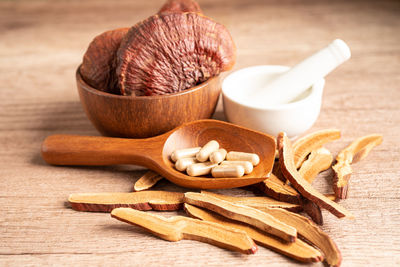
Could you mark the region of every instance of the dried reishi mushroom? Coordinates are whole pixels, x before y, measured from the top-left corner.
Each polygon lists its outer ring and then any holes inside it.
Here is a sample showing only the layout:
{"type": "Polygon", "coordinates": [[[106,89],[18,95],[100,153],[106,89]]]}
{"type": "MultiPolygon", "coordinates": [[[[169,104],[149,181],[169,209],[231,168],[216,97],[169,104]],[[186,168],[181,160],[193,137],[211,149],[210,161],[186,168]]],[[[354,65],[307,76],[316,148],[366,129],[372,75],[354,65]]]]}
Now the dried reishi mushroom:
{"type": "Polygon", "coordinates": [[[247,206],[235,204],[234,203],[216,198],[210,195],[200,193],[188,192],[184,194],[184,202],[193,205],[213,211],[225,217],[251,225],[263,231],[280,238],[287,242],[295,242],[297,236],[297,232],[295,228],[287,226],[287,225],[276,219],[272,216],[257,209],[247,206]]]}
{"type": "Polygon", "coordinates": [[[185,203],[184,208],[187,214],[194,218],[217,223],[230,228],[234,228],[245,231],[256,243],[282,254],[302,262],[318,262],[323,260],[322,254],[316,249],[299,239],[292,243],[285,243],[249,225],[226,218],[213,212],[196,207],[185,203]]]}
{"type": "Polygon", "coordinates": [[[190,0],[167,0],[167,1],[161,8],[158,13],[177,12],[190,12],[203,13],[199,5],[196,1],[190,0]]]}
{"type": "Polygon", "coordinates": [[[124,38],[118,51],[117,58],[118,63],[117,72],[120,88],[123,95],[160,95],[178,92],[190,88],[207,80],[223,71],[231,69],[235,62],[235,46],[227,29],[222,25],[206,17],[196,13],[167,13],[152,16],[132,27],[124,38]]]}
{"type": "Polygon", "coordinates": [[[351,164],[359,161],[366,157],[373,148],[378,145],[382,143],[383,138],[382,135],[376,134],[373,134],[365,136],[359,138],[354,141],[347,147],[339,153],[336,159],[336,164],[332,167],[335,173],[334,178],[334,183],[333,185],[335,194],[337,198],[342,199],[347,198],[348,188],[348,182],[350,178],[352,171],[351,164]]]}
{"type": "Polygon", "coordinates": [[[335,129],[325,129],[327,130],[322,130],[314,132],[299,139],[294,142],[293,145],[294,161],[296,168],[300,168],[302,163],[311,152],[321,147],[325,144],[340,138],[341,134],[339,130],[335,129]]]}
{"type": "MultiPolygon", "coordinates": [[[[274,163],[272,173],[273,174],[277,177],[275,178],[277,178],[283,182],[288,183],[287,179],[283,176],[282,172],[281,172],[279,163],[277,164],[274,163]]],[[[279,157],[278,158],[279,160],[279,157]]]]}
{"type": "Polygon", "coordinates": [[[134,187],[134,191],[137,192],[141,191],[146,190],[152,187],[159,181],[164,177],[160,175],[159,174],[152,171],[149,171],[147,172],[135,182],[134,187]]]}
{"type": "Polygon", "coordinates": [[[116,94],[120,94],[120,91],[118,87],[118,82],[115,71],[115,60],[117,51],[123,38],[128,32],[129,28],[121,28],[113,30],[107,31],[97,36],[93,39],[84,55],[82,64],[80,68],[80,73],[84,81],[94,88],[102,91],[116,94]]]}
{"type": "Polygon", "coordinates": [[[123,193],[91,193],[71,194],[68,199],[69,202],[74,210],[82,211],[86,211],[109,212],[118,207],[127,207],[140,210],[178,210],[182,208],[183,202],[183,193],[163,191],[141,191],[143,192],[123,193]]]}
{"type": "MultiPolygon", "coordinates": [[[[307,181],[311,184],[316,177],[319,173],[330,168],[332,163],[333,159],[331,152],[323,147],[318,149],[311,152],[307,160],[304,161],[298,171],[301,176],[307,181]]],[[[311,201],[307,199],[303,198],[302,203],[304,211],[310,216],[315,223],[322,225],[323,223],[323,218],[321,210],[318,205],[311,201]]]]}
{"type": "Polygon", "coordinates": [[[115,218],[126,223],[139,226],[156,235],[163,239],[174,242],[184,239],[191,240],[195,240],[208,243],[213,245],[247,254],[253,254],[257,251],[257,247],[253,240],[244,231],[224,226],[218,223],[203,221],[196,219],[180,216],[175,216],[167,218],[161,216],[127,208],[116,208],[111,213],[111,217],[115,218]]]}
{"type": "Polygon", "coordinates": [[[341,254],[337,246],[333,240],[324,232],[316,225],[311,221],[305,217],[298,214],[289,212],[278,208],[271,208],[269,211],[270,214],[279,220],[297,229],[299,235],[307,240],[314,245],[323,252],[325,261],[328,266],[340,266],[342,259],[341,254]]]}
{"type": "Polygon", "coordinates": [[[323,225],[323,216],[320,207],[313,202],[307,199],[303,198],[302,201],[302,206],[304,211],[315,223],[319,225],[323,225]]]}
{"type": "Polygon", "coordinates": [[[299,193],[292,187],[281,180],[276,176],[272,173],[269,178],[258,184],[258,188],[264,193],[269,196],[280,201],[296,204],[300,204],[301,202],[301,197],[299,193]]]}
{"type": "Polygon", "coordinates": [[[313,202],[317,205],[321,207],[326,209],[339,218],[346,217],[353,219],[355,217],[347,210],[343,207],[326,197],[309,184],[299,173],[295,167],[293,149],[290,141],[285,132],[280,132],[277,139],[279,150],[279,161],[283,175],[287,178],[296,190],[304,197],[313,202]]]}
{"type": "Polygon", "coordinates": [[[318,174],[330,168],[332,163],[333,159],[331,152],[327,149],[323,147],[316,150],[312,151],[307,160],[304,161],[301,166],[299,170],[300,175],[310,183],[312,183],[318,174]]]}
{"type": "Polygon", "coordinates": [[[289,203],[277,200],[267,197],[237,197],[224,195],[210,192],[201,190],[201,194],[209,195],[223,200],[232,202],[236,204],[243,205],[255,208],[262,211],[268,208],[280,208],[295,212],[301,211],[302,209],[301,205],[289,203]]]}

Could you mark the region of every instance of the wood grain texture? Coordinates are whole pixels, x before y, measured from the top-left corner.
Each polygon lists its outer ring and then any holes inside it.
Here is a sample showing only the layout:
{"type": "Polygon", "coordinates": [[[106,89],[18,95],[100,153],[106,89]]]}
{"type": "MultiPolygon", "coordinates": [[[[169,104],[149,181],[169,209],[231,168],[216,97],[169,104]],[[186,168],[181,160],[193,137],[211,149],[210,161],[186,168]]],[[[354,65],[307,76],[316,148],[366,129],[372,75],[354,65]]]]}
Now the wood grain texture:
{"type": "Polygon", "coordinates": [[[51,135],[44,140],[41,147],[42,158],[49,164],[58,165],[95,166],[125,164],[138,165],[146,167],[156,172],[177,185],[189,188],[204,189],[213,189],[241,187],[261,182],[271,173],[274,161],[276,143],[274,137],[229,123],[218,120],[196,120],[182,125],[164,134],[149,138],[138,139],[72,135],[51,135]],[[170,157],[174,151],[187,148],[204,146],[210,140],[215,140],[225,148],[232,151],[243,151],[257,154],[261,158],[260,162],[251,173],[241,177],[233,177],[215,178],[208,176],[195,177],[178,171],[170,157]]]}
{"type": "Polygon", "coordinates": [[[150,137],[162,134],[183,124],[195,120],[211,118],[215,110],[219,97],[221,89],[219,76],[213,78],[192,88],[166,96],[144,96],[140,97],[130,96],[129,97],[100,92],[84,82],[78,69],[76,76],[77,86],[81,102],[88,117],[99,132],[106,136],[138,138],[143,138],[150,137]]]}
{"type": "MultiPolygon", "coordinates": [[[[206,244],[185,240],[178,243],[172,243],[161,240],[133,226],[122,225],[105,214],[81,213],[64,207],[69,193],[92,192],[130,192],[133,182],[144,174],[144,169],[136,166],[88,167],[57,167],[46,165],[39,155],[41,141],[50,134],[66,134],[99,135],[84,114],[75,84],[75,72],[90,41],[102,31],[131,25],[158,11],[164,1],[64,1],[44,1],[0,1],[0,27],[1,31],[0,54],[0,198],[0,265],[6,266],[71,265],[79,266],[98,265],[129,265],[222,266],[299,266],[298,264],[263,247],[254,255],[240,255],[206,244]]],[[[384,142],[370,153],[366,159],[354,165],[348,199],[339,202],[356,216],[356,220],[339,220],[323,210],[324,222],[322,229],[328,233],[340,248],[343,257],[342,266],[400,266],[400,187],[399,183],[400,133],[400,34],[400,1],[299,1],[223,0],[219,1],[205,0],[199,2],[205,14],[226,25],[230,31],[238,48],[237,69],[248,66],[263,64],[293,65],[339,36],[352,48],[352,58],[327,77],[321,113],[317,122],[309,132],[329,128],[341,128],[342,138],[326,146],[335,155],[355,138],[370,133],[383,133],[384,142]]],[[[326,171],[312,184],[323,193],[332,193],[332,171],[326,171]]],[[[159,181],[154,190],[186,191],[165,181],[159,181]]],[[[234,189],[216,191],[232,195],[248,194],[245,190],[234,189]]],[[[224,119],[220,103],[214,117],[224,119]]]]}

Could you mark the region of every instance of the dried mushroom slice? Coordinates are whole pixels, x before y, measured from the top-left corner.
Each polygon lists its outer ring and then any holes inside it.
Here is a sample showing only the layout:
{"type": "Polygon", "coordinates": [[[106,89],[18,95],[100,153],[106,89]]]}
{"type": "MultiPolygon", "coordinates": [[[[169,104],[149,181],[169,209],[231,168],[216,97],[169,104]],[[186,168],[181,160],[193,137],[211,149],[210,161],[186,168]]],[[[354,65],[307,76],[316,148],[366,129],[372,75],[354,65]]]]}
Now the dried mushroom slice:
{"type": "Polygon", "coordinates": [[[167,13],[153,16],[132,27],[124,38],[118,51],[118,62],[117,73],[121,92],[125,95],[159,95],[179,92],[201,83],[223,71],[231,69],[235,62],[235,46],[227,29],[222,25],[206,17],[196,13],[167,13]]]}
{"type": "Polygon", "coordinates": [[[101,91],[117,94],[121,94],[118,86],[118,82],[115,71],[115,59],[117,51],[123,38],[130,28],[119,28],[111,31],[107,31],[95,37],[89,46],[83,58],[82,64],[80,68],[80,72],[84,81],[94,88],[95,88],[101,91]]]}
{"type": "Polygon", "coordinates": [[[347,147],[339,153],[336,159],[336,164],[332,168],[334,172],[333,186],[335,194],[338,199],[346,199],[348,196],[348,183],[352,173],[352,169],[351,164],[359,161],[366,157],[372,149],[376,146],[381,144],[383,139],[382,135],[378,134],[370,134],[372,135],[363,136],[359,138],[354,141],[347,147]]]}
{"type": "Polygon", "coordinates": [[[325,196],[318,191],[305,179],[300,175],[296,168],[294,161],[294,155],[292,145],[286,133],[282,132],[278,134],[277,140],[279,151],[279,161],[281,169],[283,174],[290,182],[297,191],[305,198],[313,202],[318,206],[326,209],[339,218],[347,217],[353,219],[355,219],[353,215],[343,207],[325,196]]]}
{"type": "Polygon", "coordinates": [[[161,8],[158,13],[161,14],[161,13],[174,12],[194,12],[202,14],[203,13],[199,5],[196,1],[190,0],[167,0],[167,1],[161,8]]]}

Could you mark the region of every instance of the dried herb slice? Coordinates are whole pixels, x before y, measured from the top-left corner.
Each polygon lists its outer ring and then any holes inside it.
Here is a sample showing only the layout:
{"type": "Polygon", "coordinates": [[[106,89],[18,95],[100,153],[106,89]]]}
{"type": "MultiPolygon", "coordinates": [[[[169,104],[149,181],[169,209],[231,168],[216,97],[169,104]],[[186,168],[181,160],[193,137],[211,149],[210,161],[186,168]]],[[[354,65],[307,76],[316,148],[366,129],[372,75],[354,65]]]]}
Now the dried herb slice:
{"type": "Polygon", "coordinates": [[[382,135],[376,134],[373,134],[365,136],[359,138],[354,141],[347,147],[339,153],[336,159],[336,164],[332,167],[335,173],[334,178],[334,191],[337,198],[342,199],[347,198],[348,190],[348,182],[350,178],[352,171],[351,165],[353,162],[357,162],[365,158],[374,147],[382,143],[383,138],[382,135]]]}
{"type": "Polygon", "coordinates": [[[159,175],[159,174],[152,171],[149,171],[147,172],[135,182],[134,187],[134,191],[137,191],[135,192],[146,190],[154,186],[159,180],[163,179],[163,176],[159,175]]]}
{"type": "Polygon", "coordinates": [[[304,216],[281,209],[277,208],[271,208],[269,211],[270,214],[285,223],[297,229],[299,235],[307,240],[318,248],[322,251],[326,262],[330,266],[340,266],[342,258],[339,250],[337,246],[333,240],[315,224],[304,216]]]}
{"type": "Polygon", "coordinates": [[[303,262],[318,262],[323,260],[323,257],[319,251],[306,243],[298,239],[292,243],[284,243],[260,230],[249,225],[223,217],[213,212],[202,209],[185,203],[184,206],[185,211],[191,216],[206,221],[215,222],[227,227],[230,227],[245,231],[256,243],[265,247],[294,259],[303,262]]]}
{"type": "Polygon", "coordinates": [[[185,194],[184,199],[185,203],[208,209],[228,218],[249,224],[261,230],[278,237],[288,242],[294,242],[297,236],[296,229],[290,227],[271,216],[261,211],[247,206],[239,205],[213,197],[212,196],[199,193],[189,192],[185,194]]]}
{"type": "Polygon", "coordinates": [[[317,131],[303,137],[297,140],[293,143],[294,163],[296,168],[300,168],[301,165],[306,158],[312,151],[317,149],[321,147],[325,144],[340,138],[341,134],[339,130],[335,129],[327,129],[325,130],[317,131]]]}
{"type": "Polygon", "coordinates": [[[301,211],[302,207],[299,205],[286,202],[279,201],[268,197],[237,197],[224,195],[210,192],[201,190],[201,194],[205,194],[227,201],[237,204],[241,205],[245,205],[263,211],[267,208],[280,208],[295,212],[301,211]]]}
{"type": "Polygon", "coordinates": [[[124,38],[118,51],[118,63],[117,72],[121,92],[125,95],[154,95],[174,93],[193,87],[224,71],[231,69],[235,62],[235,46],[227,29],[222,25],[198,13],[164,13],[162,14],[154,15],[132,27],[124,38]]]}
{"type": "Polygon", "coordinates": [[[315,223],[319,225],[323,225],[323,216],[320,207],[313,202],[305,198],[302,198],[302,206],[304,211],[315,223]]]}
{"type": "Polygon", "coordinates": [[[350,218],[354,218],[352,214],[343,207],[326,197],[315,189],[300,175],[295,166],[292,148],[290,141],[285,133],[281,132],[278,136],[279,157],[279,161],[281,168],[282,172],[286,178],[290,181],[294,188],[299,191],[302,196],[313,202],[319,206],[326,209],[339,218],[346,217],[350,218]]]}
{"type": "Polygon", "coordinates": [[[262,182],[258,184],[258,188],[267,195],[271,197],[280,201],[287,202],[295,204],[300,204],[301,202],[301,197],[299,193],[292,187],[281,180],[276,176],[272,173],[267,179],[262,182]]]}
{"type": "Polygon", "coordinates": [[[141,191],[143,192],[123,193],[85,193],[71,194],[68,199],[73,209],[81,211],[111,212],[114,208],[123,207],[128,207],[139,210],[180,210],[183,206],[183,193],[162,191],[141,191]]]}
{"type": "Polygon", "coordinates": [[[111,213],[112,217],[127,223],[139,226],[156,235],[165,240],[176,242],[183,239],[195,240],[207,243],[246,254],[253,254],[257,251],[257,247],[253,240],[243,231],[236,229],[226,227],[217,223],[203,221],[182,216],[178,216],[167,218],[153,214],[127,208],[116,208],[111,213]]]}
{"type": "Polygon", "coordinates": [[[326,170],[330,168],[332,163],[333,159],[331,152],[327,149],[323,147],[316,150],[312,151],[308,158],[304,161],[299,170],[300,175],[306,180],[310,183],[312,183],[319,173],[326,170]]]}

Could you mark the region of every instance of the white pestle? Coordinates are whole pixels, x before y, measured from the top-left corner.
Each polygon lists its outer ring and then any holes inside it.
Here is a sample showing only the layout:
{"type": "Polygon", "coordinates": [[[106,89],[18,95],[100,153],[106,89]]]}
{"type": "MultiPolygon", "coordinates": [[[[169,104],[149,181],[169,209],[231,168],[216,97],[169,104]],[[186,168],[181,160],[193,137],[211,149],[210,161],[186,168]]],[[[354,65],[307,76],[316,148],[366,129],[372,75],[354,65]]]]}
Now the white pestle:
{"type": "Polygon", "coordinates": [[[251,91],[245,101],[249,103],[253,106],[259,107],[272,106],[289,103],[293,101],[303,94],[308,89],[318,80],[324,77],[332,71],[338,66],[349,59],[351,55],[350,49],[345,42],[339,39],[335,39],[331,44],[315,53],[284,73],[271,80],[267,85],[251,91]]]}

